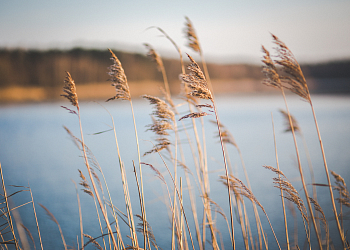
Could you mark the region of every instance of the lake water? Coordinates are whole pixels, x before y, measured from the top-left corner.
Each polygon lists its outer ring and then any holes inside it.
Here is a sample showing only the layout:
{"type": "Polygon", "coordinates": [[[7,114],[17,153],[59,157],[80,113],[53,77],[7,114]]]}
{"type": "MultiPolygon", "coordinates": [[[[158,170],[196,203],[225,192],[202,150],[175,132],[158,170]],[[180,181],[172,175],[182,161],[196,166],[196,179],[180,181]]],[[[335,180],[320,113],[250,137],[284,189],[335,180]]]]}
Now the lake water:
{"type": "MultiPolygon", "coordinates": [[[[0,106],[0,160],[3,170],[5,182],[9,193],[20,189],[9,185],[30,185],[36,205],[44,249],[62,249],[63,245],[57,227],[49,218],[38,204],[42,204],[48,208],[61,225],[67,244],[76,247],[77,237],[80,233],[78,207],[75,187],[72,181],[80,182],[78,168],[87,176],[86,169],[80,153],[64,129],[63,125],[69,128],[76,136],[80,137],[78,120],[76,116],[68,113],[61,105],[70,106],[66,101],[61,103],[50,103],[0,106]]],[[[217,101],[218,111],[221,121],[232,134],[242,153],[252,187],[253,192],[268,214],[281,245],[285,242],[283,221],[279,191],[273,187],[272,179],[275,175],[261,166],[265,165],[276,166],[271,114],[274,118],[279,161],[281,169],[304,198],[297,166],[294,145],[291,134],[283,132],[285,128],[284,120],[278,110],[285,109],[282,97],[278,95],[269,96],[218,96],[217,101]]],[[[324,145],[329,169],[341,175],[350,184],[350,96],[337,96],[313,95],[313,101],[324,145]]],[[[96,135],[94,133],[110,129],[111,118],[102,106],[94,102],[80,103],[85,143],[91,149],[103,170],[115,205],[124,212],[125,208],[114,136],[112,131],[96,135]]],[[[134,214],[140,214],[135,180],[132,167],[132,160],[138,161],[132,118],[129,103],[125,101],[100,102],[113,115],[122,157],[126,167],[134,214]]],[[[171,226],[166,205],[165,187],[145,165],[143,169],[147,219],[152,227],[158,244],[164,249],[169,249],[171,240],[171,226]]],[[[215,116],[204,116],[209,176],[211,185],[210,197],[222,208],[229,218],[227,190],[219,180],[219,175],[224,175],[221,147],[215,135],[215,126],[210,122],[215,116]]],[[[291,113],[297,119],[305,137],[315,174],[316,183],[327,183],[320,149],[310,106],[295,95],[287,97],[291,113]]],[[[139,135],[141,153],[151,150],[155,135],[150,131],[146,131],[146,125],[152,122],[150,115],[152,108],[146,100],[134,100],[135,117],[139,135]]],[[[84,232],[94,237],[101,235],[95,208],[91,197],[79,191],[82,207],[84,232]]],[[[333,217],[328,187],[317,187],[319,202],[328,220],[334,246],[341,246],[333,217]]],[[[32,232],[38,249],[39,244],[32,207],[28,204],[18,209],[24,225],[32,232]]],[[[236,176],[245,182],[240,159],[235,148],[228,145],[228,152],[233,170],[236,176]]],[[[165,177],[170,186],[171,181],[158,155],[153,154],[141,158],[143,162],[153,164],[165,177]]],[[[306,181],[311,192],[311,182],[303,140],[298,136],[299,148],[306,181]]],[[[193,173],[192,184],[199,196],[195,183],[196,176],[188,145],[182,135],[187,165],[193,173]]],[[[217,227],[221,233],[226,248],[230,249],[230,242],[225,221],[218,215],[217,227]]],[[[277,248],[265,217],[260,209],[259,212],[272,250],[277,248]]],[[[27,191],[14,196],[12,199],[14,207],[31,200],[27,191]]],[[[195,233],[184,180],[184,201],[193,237],[195,233]]],[[[304,245],[305,235],[300,214],[297,213],[299,234],[298,241],[300,248],[304,245]]],[[[242,249],[243,245],[239,224],[235,219],[235,232],[238,249],[242,249]]],[[[288,211],[288,219],[290,234],[293,242],[293,218],[288,211]]],[[[246,202],[254,234],[254,221],[251,206],[248,201],[246,202]]],[[[122,234],[126,243],[129,232],[124,224],[122,234]]],[[[202,216],[201,200],[197,197],[198,214],[202,216]]],[[[312,245],[317,246],[312,226],[312,245]]],[[[349,219],[349,208],[344,208],[345,218],[349,219]]],[[[187,114],[184,107],[180,107],[183,115],[187,114]]],[[[184,177],[183,171],[179,169],[179,176],[184,177]]],[[[185,124],[190,125],[190,120],[185,120],[185,124]]],[[[350,229],[345,219],[346,229],[350,229]]]]}

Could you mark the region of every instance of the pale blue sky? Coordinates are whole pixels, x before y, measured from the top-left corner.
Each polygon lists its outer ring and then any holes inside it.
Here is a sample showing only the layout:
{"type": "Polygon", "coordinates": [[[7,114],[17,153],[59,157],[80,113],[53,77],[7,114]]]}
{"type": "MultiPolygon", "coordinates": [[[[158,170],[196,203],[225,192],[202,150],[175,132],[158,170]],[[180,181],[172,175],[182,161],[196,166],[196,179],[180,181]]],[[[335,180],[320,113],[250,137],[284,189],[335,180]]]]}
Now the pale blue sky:
{"type": "Polygon", "coordinates": [[[165,38],[160,37],[156,30],[145,30],[151,26],[158,26],[165,30],[186,53],[195,54],[185,46],[186,41],[183,34],[184,22],[184,16],[188,16],[193,22],[202,46],[205,55],[207,59],[238,62],[254,62],[258,63],[262,56],[261,45],[272,48],[270,32],[276,35],[287,44],[300,62],[311,62],[350,58],[350,0],[297,0],[293,1],[279,0],[262,1],[254,0],[220,0],[212,1],[204,0],[200,1],[194,0],[150,0],[146,1],[136,0],[99,0],[33,0],[29,1],[9,0],[1,0],[0,5],[0,47],[49,48],[68,48],[81,45],[86,47],[113,48],[124,48],[130,51],[146,52],[142,45],[146,42],[151,44],[163,57],[176,55],[172,46],[165,38]]]}

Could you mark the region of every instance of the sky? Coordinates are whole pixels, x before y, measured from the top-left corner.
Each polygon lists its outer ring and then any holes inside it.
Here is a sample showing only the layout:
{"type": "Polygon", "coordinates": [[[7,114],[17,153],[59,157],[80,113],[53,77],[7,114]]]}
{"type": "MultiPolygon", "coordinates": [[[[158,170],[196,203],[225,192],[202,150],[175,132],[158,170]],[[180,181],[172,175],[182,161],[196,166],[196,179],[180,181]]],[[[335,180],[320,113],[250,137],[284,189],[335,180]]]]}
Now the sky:
{"type": "Polygon", "coordinates": [[[292,51],[299,62],[312,63],[346,59],[350,59],[350,0],[266,0],[262,1],[254,0],[171,0],[98,0],[33,0],[29,1],[17,0],[2,0],[0,4],[0,48],[23,48],[50,49],[54,48],[67,49],[78,46],[87,48],[112,49],[119,49],[131,52],[146,53],[143,43],[148,43],[156,49],[162,57],[177,57],[174,47],[158,30],[150,27],[156,26],[162,28],[181,48],[183,52],[195,56],[196,53],[187,47],[183,30],[185,26],[185,16],[189,17],[193,24],[197,33],[204,56],[209,61],[226,63],[230,62],[259,63],[262,57],[261,45],[272,51],[273,46],[271,33],[280,38],[292,51]]]}

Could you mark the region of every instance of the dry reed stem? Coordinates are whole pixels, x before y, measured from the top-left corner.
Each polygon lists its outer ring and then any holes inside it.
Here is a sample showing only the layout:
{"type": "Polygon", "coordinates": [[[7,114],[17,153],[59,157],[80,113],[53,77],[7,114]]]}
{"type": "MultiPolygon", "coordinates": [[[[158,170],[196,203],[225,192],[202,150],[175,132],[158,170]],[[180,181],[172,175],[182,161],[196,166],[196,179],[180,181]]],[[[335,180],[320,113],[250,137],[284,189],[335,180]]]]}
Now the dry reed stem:
{"type": "Polygon", "coordinates": [[[321,215],[320,221],[322,222],[324,230],[325,230],[326,236],[326,249],[328,250],[329,248],[329,230],[327,221],[324,213],[321,207],[317,201],[310,197],[310,200],[311,202],[314,206],[315,211],[318,211],[321,215]]]}
{"type": "MultiPolygon", "coordinates": [[[[119,225],[111,198],[108,186],[104,175],[102,169],[98,163],[95,157],[89,148],[85,145],[86,154],[88,155],[88,158],[91,163],[91,165],[95,167],[101,174],[103,178],[106,189],[109,196],[110,203],[113,211],[113,217],[115,218],[117,235],[118,235],[118,243],[122,244],[123,247],[124,245],[121,236],[120,232],[119,225]]],[[[75,136],[73,134],[68,128],[64,126],[64,128],[71,138],[74,143],[77,147],[78,149],[82,151],[82,145],[83,145],[81,140],[75,136]]],[[[86,188],[83,189],[84,192],[93,197],[94,196],[89,185],[87,183],[85,176],[82,178],[82,172],[78,169],[79,173],[81,173],[80,176],[83,180],[79,184],[86,188]]],[[[94,172],[92,168],[89,169],[92,171],[93,175],[98,182],[100,188],[103,194],[103,190],[101,182],[98,177],[96,173],[94,172]]],[[[112,116],[113,127],[114,129],[114,123],[113,118],[112,116]]],[[[106,111],[109,113],[110,117],[111,116],[107,109],[106,111]]],[[[94,134],[98,134],[100,133],[96,133],[94,134]]]]}
{"type": "MultiPolygon", "coordinates": [[[[268,216],[265,210],[261,204],[253,194],[249,188],[247,188],[243,182],[237,178],[233,176],[230,176],[230,185],[237,187],[237,189],[240,195],[242,195],[247,198],[252,202],[256,203],[261,209],[265,215],[268,221],[272,232],[275,238],[277,244],[280,250],[281,250],[281,248],[278,241],[272,226],[268,216]]],[[[223,177],[220,178],[224,179],[223,177]]]]}
{"type": "MultiPolygon", "coordinates": [[[[83,224],[81,208],[80,199],[77,186],[76,182],[73,180],[71,181],[74,183],[76,190],[77,199],[79,212],[79,220],[80,230],[81,242],[82,250],[83,250],[84,243],[83,234],[83,224]]],[[[79,242],[78,240],[77,238],[77,242],[79,242]]],[[[78,247],[79,249],[79,246],[78,247]]]]}
{"type": "MultiPolygon", "coordinates": [[[[203,169],[207,169],[207,163],[205,149],[204,150],[204,156],[203,156],[200,142],[195,121],[192,118],[192,123],[195,137],[198,151],[199,158],[199,162],[203,169]],[[204,168],[203,167],[204,164],[204,168]]],[[[185,69],[181,50],[174,41],[165,31],[158,27],[149,27],[151,28],[155,28],[159,30],[174,46],[179,54],[182,74],[185,74],[185,69]]],[[[186,84],[184,86],[184,91],[186,94],[186,99],[189,104],[189,109],[192,114],[193,112],[192,107],[190,104],[191,101],[196,102],[195,98],[187,95],[188,91],[188,88],[186,84]]],[[[186,130],[185,131],[190,144],[192,154],[195,161],[196,170],[199,167],[197,166],[198,162],[193,150],[192,145],[186,130]]],[[[204,178],[204,187],[206,191],[201,193],[203,193],[208,192],[209,188],[208,178],[204,178]]],[[[204,248],[205,242],[205,223],[203,223],[203,237],[202,242],[204,243],[200,244],[200,249],[203,249],[202,248],[201,244],[204,248]]],[[[207,212],[208,214],[208,220],[211,220],[211,216],[210,211],[211,210],[205,209],[205,213],[203,217],[203,221],[205,221],[205,216],[207,212]]],[[[202,129],[204,132],[203,120],[201,117],[202,129]]],[[[204,144],[205,137],[203,133],[203,142],[204,144]]],[[[205,205],[209,202],[205,201],[205,205]]]]}
{"type": "MultiPolygon", "coordinates": [[[[76,94],[72,96],[68,95],[67,91],[67,95],[62,95],[65,97],[69,100],[70,100],[73,105],[73,107],[75,103],[77,109],[77,113],[79,121],[79,126],[80,130],[82,147],[84,160],[85,165],[86,165],[93,188],[95,194],[98,202],[105,221],[109,232],[112,238],[114,248],[117,249],[117,244],[110,225],[108,218],[107,213],[102,204],[102,202],[95,184],[89,163],[86,151],[83,134],[81,119],[80,114],[80,108],[78,104],[78,98],[76,94]]],[[[75,84],[70,75],[68,71],[66,77],[64,91],[68,86],[73,85],[74,87],[69,87],[69,89],[75,89],[75,85],[75,84]]]]}
{"type": "MultiPolygon", "coordinates": [[[[124,249],[125,247],[122,238],[119,225],[117,214],[115,210],[115,208],[112,202],[111,196],[106,182],[101,168],[102,177],[103,176],[108,194],[109,195],[110,205],[112,209],[113,213],[113,217],[115,218],[117,234],[118,234],[118,243],[121,244],[121,249],[124,249]]],[[[116,133],[115,125],[113,116],[111,114],[106,108],[102,106],[107,112],[111,118],[113,131],[116,144],[117,152],[118,156],[118,160],[120,169],[124,168],[120,153],[118,141],[116,133]]],[[[124,181],[122,179],[122,184],[125,185],[124,181]]],[[[122,169],[121,172],[122,174],[122,169]]]]}
{"type": "MultiPolygon", "coordinates": [[[[26,227],[22,224],[20,224],[21,228],[22,226],[23,228],[24,229],[26,233],[29,237],[30,238],[34,248],[36,250],[36,247],[34,239],[31,233],[27,227],[26,227]]],[[[23,245],[23,242],[22,243],[23,245]]]]}
{"type": "Polygon", "coordinates": [[[45,211],[51,220],[58,226],[61,237],[65,250],[67,250],[67,246],[64,238],[62,230],[60,225],[52,213],[43,205],[39,203],[39,204],[45,211]]]}
{"type": "MultiPolygon", "coordinates": [[[[231,231],[233,243],[232,241],[233,250],[234,248],[235,250],[233,217],[232,204],[231,200],[232,200],[230,189],[229,180],[228,169],[227,165],[225,152],[220,128],[218,115],[214,101],[213,96],[210,91],[205,77],[203,73],[198,65],[191,56],[188,55],[189,59],[190,59],[191,63],[188,67],[189,73],[187,74],[182,74],[182,80],[188,87],[192,91],[188,95],[202,99],[207,99],[212,102],[220,138],[221,146],[222,150],[226,176],[227,178],[227,183],[229,202],[231,222],[231,231]]],[[[215,233],[216,232],[212,231],[212,237],[215,237],[215,233]]],[[[215,238],[215,242],[217,249],[218,247],[216,239],[215,238]]]]}
{"type": "MultiPolygon", "coordinates": [[[[288,225],[287,221],[285,205],[284,200],[284,196],[281,184],[280,185],[279,189],[280,187],[281,198],[283,213],[285,230],[286,240],[287,249],[290,250],[290,246],[288,230],[288,225]]],[[[278,157],[277,148],[276,138],[275,133],[274,122],[272,112],[271,115],[272,123],[274,142],[275,152],[276,162],[278,173],[278,179],[280,179],[280,170],[278,157]]],[[[294,123],[293,124],[295,127],[294,123]]]]}
{"type": "MultiPolygon", "coordinates": [[[[148,234],[148,236],[152,245],[158,250],[158,246],[156,242],[155,235],[154,237],[153,231],[149,223],[147,221],[146,223],[147,229],[145,230],[148,234]]],[[[142,222],[137,224],[139,225],[138,226],[137,231],[141,233],[143,233],[144,232],[143,227],[142,216],[138,215],[135,216],[142,222]]]]}
{"type": "Polygon", "coordinates": [[[161,181],[165,186],[167,191],[168,197],[170,204],[171,211],[172,215],[172,222],[174,223],[172,231],[172,242],[171,244],[173,249],[174,240],[173,237],[174,237],[175,229],[173,228],[177,228],[176,233],[178,236],[178,230],[179,226],[177,225],[177,221],[173,219],[175,215],[175,212],[173,208],[174,208],[170,193],[169,188],[166,182],[164,176],[160,173],[161,172],[157,169],[151,164],[146,163],[142,162],[141,164],[143,164],[150,167],[152,171],[154,171],[156,175],[156,177],[160,179],[161,181]]]}
{"type": "Polygon", "coordinates": [[[33,196],[32,191],[29,185],[29,182],[28,184],[29,190],[31,195],[31,199],[33,207],[33,211],[36,222],[36,224],[39,240],[41,248],[41,250],[43,250],[43,246],[41,236],[41,234],[37,218],[36,210],[35,208],[33,196]]]}
{"type": "MultiPolygon", "coordinates": [[[[157,140],[158,142],[151,151],[146,152],[144,155],[155,152],[159,152],[163,149],[167,149],[170,154],[171,152],[169,148],[170,144],[169,138],[164,137],[170,135],[165,130],[175,130],[175,133],[177,134],[177,132],[175,120],[175,114],[166,103],[166,102],[156,97],[153,97],[148,95],[144,95],[143,98],[148,99],[152,105],[156,105],[152,114],[158,119],[153,118],[153,124],[149,130],[151,130],[156,133],[159,137],[157,140]]],[[[175,237],[176,203],[176,199],[175,188],[174,191],[174,202],[172,224],[172,248],[175,248],[175,237]]],[[[175,137],[175,147],[174,170],[174,178],[176,182],[177,180],[177,135],[175,137]]],[[[182,227],[180,227],[180,234],[178,237],[180,247],[182,247],[181,232],[182,227]]],[[[174,184],[177,185],[177,183],[174,184]]]]}
{"type": "MultiPolygon", "coordinates": [[[[294,131],[298,133],[302,138],[304,146],[306,153],[311,180],[312,183],[315,183],[315,178],[311,160],[309,152],[307,146],[306,140],[303,134],[300,126],[299,126],[297,121],[292,115],[281,109],[280,108],[279,112],[283,115],[285,122],[285,128],[286,126],[285,132],[292,132],[292,129],[290,124],[289,119],[290,118],[292,122],[294,131]]],[[[317,203],[317,193],[316,186],[312,184],[313,198],[317,203]]],[[[319,231],[320,229],[320,222],[318,218],[318,212],[319,211],[315,210],[316,223],[318,228],[319,231]]]]}
{"type": "MultiPolygon", "coordinates": [[[[147,239],[148,247],[148,249],[151,249],[150,242],[152,239],[150,241],[150,237],[154,236],[152,232],[153,231],[149,232],[148,230],[150,227],[149,223],[147,221],[143,223],[141,223],[141,229],[142,233],[146,233],[148,235],[144,237],[148,238],[147,239]],[[142,228],[145,226],[146,224],[146,228],[142,228]]],[[[139,198],[140,206],[142,206],[142,199],[140,187],[139,183],[136,169],[134,161],[132,161],[133,165],[133,168],[136,181],[139,198]]],[[[135,215],[143,220],[142,219],[143,217],[138,216],[140,215],[135,215]]],[[[138,229],[135,230],[138,231],[138,229]]],[[[146,249],[146,246],[145,247],[146,249]]]]}
{"type": "Polygon", "coordinates": [[[92,242],[97,249],[102,250],[104,249],[101,247],[101,246],[94,238],[87,234],[85,234],[83,235],[91,241],[89,242],[92,242]]]}
{"type": "MultiPolygon", "coordinates": [[[[141,156],[138,137],[135,118],[131,96],[125,73],[120,61],[113,52],[109,49],[112,56],[112,61],[114,62],[109,68],[110,70],[109,75],[111,76],[112,86],[116,87],[117,94],[113,97],[107,100],[108,101],[116,99],[129,100],[134,126],[134,130],[138,155],[138,161],[140,176],[140,181],[142,201],[141,211],[145,224],[146,220],[146,214],[144,197],[143,184],[143,178],[141,162],[141,156]]],[[[146,236],[148,235],[144,231],[144,246],[145,250],[147,241],[146,236]]],[[[146,229],[146,225],[142,228],[146,229]]]]}
{"type": "Polygon", "coordinates": [[[128,223],[130,231],[133,248],[139,248],[136,232],[135,225],[133,217],[132,207],[131,204],[129,191],[128,186],[127,179],[126,177],[124,164],[122,163],[120,168],[121,172],[122,183],[124,195],[125,202],[126,206],[128,223]]]}
{"type": "Polygon", "coordinates": [[[183,205],[182,201],[181,200],[179,191],[175,181],[173,177],[169,168],[164,160],[164,159],[160,153],[158,151],[158,154],[160,157],[163,163],[166,168],[173,183],[178,199],[180,202],[181,211],[183,212],[184,220],[185,218],[186,225],[190,238],[193,250],[195,249],[194,246],[192,235],[190,230],[188,222],[183,205]]]}
{"type": "Polygon", "coordinates": [[[309,226],[309,221],[306,207],[305,206],[303,201],[298,192],[287,178],[283,173],[283,172],[278,169],[274,168],[270,166],[262,166],[265,168],[277,174],[279,178],[273,178],[274,183],[276,188],[277,188],[284,192],[285,194],[283,197],[296,205],[302,217],[304,223],[305,231],[308,240],[311,248],[310,239],[310,233],[307,229],[305,225],[305,221],[308,226],[309,226]]]}
{"type": "Polygon", "coordinates": [[[13,240],[15,245],[16,250],[20,249],[18,243],[18,242],[15,235],[12,219],[10,210],[9,206],[7,193],[4,181],[2,169],[1,164],[0,162],[0,171],[2,183],[2,188],[4,193],[4,197],[6,206],[6,212],[8,215],[8,223],[10,227],[11,232],[13,236],[13,240]]]}
{"type": "MultiPolygon", "coordinates": [[[[79,184],[84,187],[83,191],[93,198],[97,215],[98,220],[100,228],[101,234],[102,235],[103,235],[103,231],[100,216],[98,210],[98,209],[95,197],[85,177],[82,172],[78,169],[79,173],[80,173],[80,177],[82,180],[79,184]]],[[[97,176],[95,172],[94,172],[92,168],[91,170],[95,178],[95,180],[97,176]]],[[[104,237],[102,237],[103,243],[106,250],[106,246],[104,237]]],[[[101,185],[100,181],[99,184],[101,185]]],[[[101,189],[102,191],[102,186],[101,189]]]]}
{"type": "MultiPolygon", "coordinates": [[[[12,208],[14,209],[11,209],[14,220],[16,227],[19,240],[18,242],[22,245],[22,248],[19,248],[25,250],[30,250],[30,246],[28,241],[27,234],[25,229],[26,228],[21,225],[23,225],[22,222],[20,215],[17,209],[16,208],[12,208]]],[[[11,200],[10,201],[12,204],[11,200]]]]}
{"type": "MultiPolygon", "coordinates": [[[[235,140],[233,136],[230,132],[224,125],[220,123],[219,125],[221,129],[221,134],[224,144],[229,144],[233,145],[236,149],[239,155],[247,184],[248,188],[252,190],[249,179],[248,175],[243,158],[242,153],[235,140]]],[[[261,222],[256,205],[255,203],[252,203],[254,212],[255,219],[257,227],[258,234],[259,240],[259,245],[262,250],[262,236],[264,237],[264,233],[261,233],[261,222]]],[[[210,121],[215,124],[217,123],[214,121],[210,121]]],[[[265,244],[267,240],[264,239],[265,244]]],[[[267,247],[266,243],[265,247],[267,247]]],[[[219,137],[219,135],[216,136],[219,137]]]]}

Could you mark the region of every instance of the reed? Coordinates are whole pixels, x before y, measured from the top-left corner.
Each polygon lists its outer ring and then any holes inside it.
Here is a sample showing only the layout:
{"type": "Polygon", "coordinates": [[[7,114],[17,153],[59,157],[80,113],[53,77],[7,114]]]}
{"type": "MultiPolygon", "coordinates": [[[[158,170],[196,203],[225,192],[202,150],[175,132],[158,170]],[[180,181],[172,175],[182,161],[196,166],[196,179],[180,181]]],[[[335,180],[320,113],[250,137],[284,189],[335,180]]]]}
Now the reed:
{"type": "MultiPolygon", "coordinates": [[[[109,50],[112,62],[108,70],[109,80],[116,91],[115,95],[106,101],[123,100],[129,101],[133,122],[138,161],[127,164],[123,162],[117,135],[119,131],[110,112],[101,105],[111,117],[111,130],[95,133],[94,135],[112,131],[116,145],[120,175],[122,186],[123,205],[114,202],[101,166],[85,143],[77,91],[75,83],[70,73],[66,73],[62,96],[70,102],[72,108],[62,107],[78,117],[80,137],[76,137],[68,128],[64,128],[81,153],[88,175],[78,168],[81,190],[76,187],[79,212],[79,235],[77,239],[78,249],[85,249],[91,242],[96,249],[135,250],[161,249],[156,238],[161,237],[171,243],[167,247],[173,250],[204,249],[224,249],[224,243],[230,242],[233,249],[238,249],[238,236],[235,232],[235,224],[241,231],[241,242],[246,250],[275,249],[282,249],[267,212],[254,194],[241,151],[230,132],[220,121],[216,102],[207,67],[199,41],[198,36],[190,19],[186,17],[185,32],[188,46],[200,55],[203,71],[195,60],[188,54],[189,64],[185,69],[181,50],[165,31],[155,26],[174,46],[179,54],[180,62],[179,69],[182,92],[178,102],[172,94],[161,57],[150,44],[144,44],[147,50],[147,55],[156,65],[163,78],[164,89],[162,98],[148,95],[141,96],[154,108],[151,114],[152,123],[146,127],[147,131],[154,133],[156,137],[151,143],[152,147],[141,155],[134,110],[126,73],[121,62],[113,51],[109,50]],[[166,208],[168,212],[171,231],[168,235],[156,235],[152,228],[152,222],[147,220],[146,214],[158,212],[147,210],[142,166],[151,171],[164,188],[166,208]],[[205,131],[205,121],[208,117],[215,117],[216,134],[220,141],[221,158],[221,168],[217,170],[226,174],[216,176],[227,189],[228,209],[221,208],[210,193],[210,186],[205,131]],[[100,231],[98,236],[85,234],[79,192],[83,192],[93,198],[100,231]],[[245,183],[234,175],[228,149],[229,144],[237,151],[244,173],[245,183]],[[261,210],[269,225],[273,236],[273,240],[268,239],[259,215],[261,210]],[[127,178],[127,172],[132,172],[135,179],[137,194],[132,194],[127,178]],[[256,230],[252,228],[247,207],[248,202],[252,203],[256,226],[256,230]],[[225,220],[228,228],[218,228],[218,218],[225,220]],[[152,155],[160,159],[160,163],[146,162],[152,155]],[[184,144],[188,144],[190,154],[184,154],[184,144]],[[201,204],[196,204],[195,193],[198,193],[201,204]],[[123,231],[119,223],[125,223],[127,230],[123,231]],[[223,239],[222,235],[228,232],[230,239],[223,239]],[[186,188],[190,204],[186,204],[186,188]],[[201,131],[197,124],[199,118],[201,125],[201,131]],[[229,218],[225,213],[226,209],[230,213],[229,218]],[[192,166],[195,171],[194,175],[191,171],[192,166]],[[143,237],[143,244],[138,241],[143,237]],[[134,205],[133,195],[137,201],[134,205]],[[178,111],[183,107],[186,111],[178,111]],[[139,210],[141,215],[134,212],[139,210]],[[109,217],[113,217],[112,224],[109,217]],[[186,162],[191,162],[189,167],[186,162]]],[[[302,188],[305,195],[304,201],[298,191],[280,168],[274,124],[272,117],[273,139],[275,148],[276,168],[264,165],[266,169],[274,173],[273,186],[279,189],[281,198],[286,250],[299,249],[297,237],[297,233],[294,237],[294,248],[289,235],[290,230],[285,201],[290,202],[299,211],[303,224],[308,248],[313,249],[310,225],[313,226],[319,249],[329,249],[331,242],[329,220],[317,200],[316,186],[327,186],[330,192],[332,208],[343,248],[350,249],[345,236],[346,224],[344,210],[350,206],[350,197],[344,178],[330,170],[336,184],[331,183],[323,146],[309,90],[299,64],[287,46],[273,34],[273,41],[276,46],[277,59],[273,60],[268,50],[263,47],[263,71],[266,77],[263,83],[281,91],[287,111],[282,111],[287,127],[286,131],[292,133],[302,188]],[[296,134],[303,135],[296,119],[290,114],[285,89],[292,91],[310,104],[320,145],[328,184],[317,184],[311,162],[308,157],[313,193],[309,196],[300,157],[296,134]],[[335,201],[339,203],[340,214],[337,213],[335,201]],[[338,192],[338,198],[334,198],[333,190],[338,192]]],[[[17,232],[14,226],[12,215],[18,213],[17,209],[28,204],[32,204],[41,249],[44,249],[31,188],[21,187],[25,189],[9,195],[6,189],[0,163],[3,197],[0,212],[4,222],[0,227],[0,248],[8,250],[11,243],[16,249],[29,249],[30,241],[25,240],[23,236],[28,235],[35,249],[35,239],[27,227],[17,222],[17,232]],[[14,208],[10,207],[9,198],[23,191],[30,191],[31,200],[14,208]]],[[[40,204],[50,218],[57,225],[64,248],[68,249],[61,226],[56,218],[44,205],[40,204]]],[[[306,139],[302,136],[307,155],[306,139]]]]}
{"type": "MultiPolygon", "coordinates": [[[[302,183],[310,214],[320,249],[322,249],[322,244],[321,240],[316,223],[315,217],[312,208],[309,198],[308,190],[307,190],[303,171],[300,158],[299,150],[295,134],[294,127],[289,110],[284,90],[285,86],[281,83],[284,78],[281,78],[277,71],[277,66],[276,68],[275,63],[271,58],[270,54],[263,46],[262,49],[265,54],[264,59],[262,60],[265,65],[263,69],[266,76],[264,83],[265,84],[272,87],[277,88],[281,91],[285,104],[289,120],[290,127],[292,132],[293,139],[298,163],[298,167],[302,183]]],[[[298,82],[292,81],[293,85],[290,89],[295,93],[303,97],[307,96],[306,95],[306,91],[303,85],[298,82]]],[[[274,39],[279,39],[274,36],[273,35],[274,39]]],[[[280,52],[282,56],[283,56],[283,52],[280,52]]]]}

